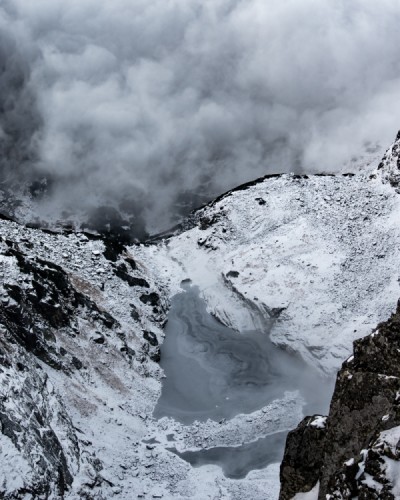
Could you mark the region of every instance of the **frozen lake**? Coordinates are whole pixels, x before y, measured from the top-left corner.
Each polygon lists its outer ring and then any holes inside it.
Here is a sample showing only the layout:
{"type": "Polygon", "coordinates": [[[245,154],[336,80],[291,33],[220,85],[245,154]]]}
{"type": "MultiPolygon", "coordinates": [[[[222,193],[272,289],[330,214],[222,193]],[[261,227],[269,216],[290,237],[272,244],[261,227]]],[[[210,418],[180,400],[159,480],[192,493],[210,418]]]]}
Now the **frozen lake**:
{"type": "MultiPolygon", "coordinates": [[[[207,312],[205,303],[200,297],[197,288],[187,286],[186,290],[173,298],[165,333],[165,340],[161,349],[161,365],[167,377],[163,380],[162,392],[154,412],[156,418],[167,416],[187,425],[196,421],[229,419],[240,413],[250,414],[282,396],[285,391],[299,391],[299,398],[304,398],[307,403],[306,410],[308,414],[325,411],[332,392],[331,385],[322,379],[320,375],[295,356],[280,349],[269,340],[270,329],[237,333],[223,325],[207,312]]],[[[286,433],[276,433],[238,447],[218,447],[198,451],[179,453],[174,449],[170,449],[194,466],[210,463],[220,465],[228,477],[236,478],[243,477],[250,471],[280,461],[282,457],[286,433]]]]}

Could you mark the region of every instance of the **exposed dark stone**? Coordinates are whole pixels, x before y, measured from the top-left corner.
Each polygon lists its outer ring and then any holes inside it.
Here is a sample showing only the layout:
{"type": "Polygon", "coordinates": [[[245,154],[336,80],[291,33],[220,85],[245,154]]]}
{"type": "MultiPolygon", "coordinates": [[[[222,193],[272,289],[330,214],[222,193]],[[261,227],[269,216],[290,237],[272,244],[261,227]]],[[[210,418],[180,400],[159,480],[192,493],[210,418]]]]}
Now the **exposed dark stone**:
{"type": "MultiPolygon", "coordinates": [[[[5,288],[13,299],[18,304],[5,305],[0,302],[0,322],[5,325],[12,334],[16,340],[30,352],[31,352],[55,369],[61,369],[61,364],[58,359],[56,350],[54,345],[48,344],[41,329],[36,323],[35,313],[32,309],[31,304],[26,300],[26,296],[23,290],[15,285],[5,284],[5,288]]],[[[40,308],[38,312],[41,319],[44,308],[40,308]]]]}
{"type": "Polygon", "coordinates": [[[75,368],[79,370],[83,368],[83,364],[82,363],[77,357],[73,356],[71,360],[72,363],[75,368]]]}
{"type": "Polygon", "coordinates": [[[116,270],[124,273],[128,273],[128,269],[125,263],[120,263],[116,268],[116,270]]]}
{"type": "Polygon", "coordinates": [[[136,354],[135,350],[126,345],[124,345],[124,346],[120,348],[120,351],[125,353],[127,354],[129,358],[133,358],[136,354]]]}
{"type": "Polygon", "coordinates": [[[149,331],[144,331],[143,334],[144,339],[148,341],[149,342],[151,346],[158,346],[158,341],[156,336],[153,332],[149,331]]]}
{"type": "Polygon", "coordinates": [[[93,341],[98,344],[104,344],[105,342],[105,338],[104,336],[100,334],[96,334],[93,338],[93,341]]]}
{"type": "Polygon", "coordinates": [[[261,206],[266,204],[266,201],[262,198],[259,197],[254,199],[259,202],[257,203],[261,206]]]}
{"type": "Polygon", "coordinates": [[[380,324],[372,334],[354,342],[354,356],[344,363],[338,375],[323,439],[311,439],[306,426],[307,419],[288,435],[284,460],[281,469],[281,500],[285,500],[298,492],[311,490],[316,483],[320,481],[319,500],[325,499],[328,494],[331,500],[357,497],[361,499],[394,499],[391,483],[385,475],[384,456],[388,457],[392,460],[400,461],[400,450],[391,451],[389,446],[382,442],[380,437],[382,432],[400,425],[400,323],[400,303],[396,312],[387,322],[380,324]],[[366,474],[372,477],[374,482],[365,481],[366,474]],[[311,473],[306,467],[306,474],[304,468],[307,463],[311,464],[311,473]],[[315,456],[315,462],[310,461],[315,456]]]}
{"type": "Polygon", "coordinates": [[[136,308],[133,304],[130,304],[131,309],[131,313],[130,313],[132,318],[136,321],[137,321],[141,318],[140,317],[139,313],[136,308]]]}
{"type": "Polygon", "coordinates": [[[93,230],[99,233],[103,239],[106,245],[111,243],[112,251],[117,251],[121,248],[121,254],[126,245],[130,245],[139,241],[144,241],[148,238],[148,234],[145,229],[144,219],[140,215],[139,206],[131,204],[128,208],[130,216],[122,216],[123,211],[110,206],[105,206],[97,207],[89,214],[85,225],[88,229],[93,230]]]}
{"type": "Polygon", "coordinates": [[[319,479],[320,470],[323,464],[323,459],[326,437],[326,429],[311,425],[315,420],[315,416],[305,418],[296,429],[288,434],[285,452],[280,471],[280,478],[282,486],[280,496],[280,500],[290,500],[297,492],[306,492],[310,491],[319,479]]]}
{"type": "Polygon", "coordinates": [[[113,262],[116,262],[119,258],[120,254],[125,250],[125,246],[115,241],[107,239],[104,239],[105,250],[104,250],[103,254],[105,258],[113,262]]]}
{"type": "Polygon", "coordinates": [[[150,351],[149,352],[149,356],[151,360],[157,363],[159,363],[161,360],[161,355],[160,350],[157,346],[157,348],[153,349],[150,351]]]}
{"type": "Polygon", "coordinates": [[[125,261],[128,262],[131,267],[132,270],[136,270],[137,268],[137,267],[136,263],[133,258],[129,257],[125,257],[125,261]]]}
{"type": "Polygon", "coordinates": [[[140,301],[145,304],[148,305],[155,306],[159,304],[160,297],[159,296],[156,292],[152,292],[152,293],[140,295],[140,301]]]}
{"type": "Polygon", "coordinates": [[[220,220],[223,214],[219,213],[210,216],[206,216],[206,215],[200,217],[199,220],[199,230],[203,230],[207,229],[216,223],[220,220]]]}
{"type": "Polygon", "coordinates": [[[149,285],[147,281],[141,278],[137,278],[132,276],[128,274],[126,266],[127,265],[121,264],[116,268],[114,268],[114,271],[115,275],[129,284],[129,286],[137,286],[147,288],[149,288],[149,285]]]}
{"type": "MultiPolygon", "coordinates": [[[[7,404],[7,398],[0,400],[0,431],[11,440],[15,446],[23,455],[27,461],[32,463],[38,476],[32,487],[27,486],[24,491],[19,491],[21,497],[2,496],[2,490],[0,485],[0,498],[25,498],[26,494],[31,498],[50,498],[51,487],[55,485],[57,496],[64,497],[64,493],[69,489],[73,479],[61,443],[50,425],[52,408],[45,402],[48,396],[45,376],[36,371],[33,375],[29,374],[30,370],[26,367],[30,362],[22,350],[11,352],[7,365],[14,377],[19,377],[19,382],[12,394],[13,402],[18,408],[18,412],[23,418],[18,419],[12,418],[12,412],[7,404]],[[15,365],[16,371],[13,372],[13,359],[17,354],[20,359],[15,365]],[[42,450],[38,461],[37,450],[42,450]],[[34,452],[34,456],[30,456],[30,450],[34,452]]],[[[72,427],[65,412],[62,416],[63,423],[72,427]]],[[[77,442],[72,436],[68,436],[74,446],[79,450],[77,442]]]]}
{"type": "MultiPolygon", "coordinates": [[[[244,191],[263,182],[268,179],[279,179],[283,174],[268,174],[252,181],[247,182],[232,189],[222,194],[209,203],[206,204],[198,208],[195,213],[200,211],[206,207],[210,207],[214,206],[220,201],[227,197],[231,196],[235,192],[244,191]]],[[[302,178],[308,178],[305,174],[302,178]]]]}
{"type": "Polygon", "coordinates": [[[211,242],[209,237],[205,237],[207,238],[199,238],[197,241],[198,246],[207,249],[211,250],[215,250],[217,247],[211,242]]]}
{"type": "Polygon", "coordinates": [[[118,326],[114,318],[108,313],[99,309],[95,302],[74,288],[66,272],[59,266],[42,259],[29,259],[20,251],[17,245],[10,242],[8,252],[16,258],[19,267],[31,287],[25,287],[5,283],[4,288],[13,300],[9,303],[0,302],[0,320],[8,329],[22,346],[44,362],[56,369],[70,370],[68,365],[64,364],[60,357],[55,344],[58,330],[67,327],[75,327],[72,323],[75,310],[79,307],[85,309],[90,320],[100,321],[105,327],[110,328],[118,326]]]}
{"type": "Polygon", "coordinates": [[[228,277],[236,278],[239,277],[239,272],[233,270],[229,271],[226,275],[228,277]]]}

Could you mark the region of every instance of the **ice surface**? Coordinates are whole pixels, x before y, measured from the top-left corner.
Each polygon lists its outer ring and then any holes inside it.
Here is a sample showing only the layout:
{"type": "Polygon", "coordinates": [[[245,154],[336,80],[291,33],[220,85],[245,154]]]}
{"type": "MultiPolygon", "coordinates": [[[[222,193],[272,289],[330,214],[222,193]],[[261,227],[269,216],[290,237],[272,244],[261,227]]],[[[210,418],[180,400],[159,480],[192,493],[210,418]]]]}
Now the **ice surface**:
{"type": "MultiPolygon", "coordinates": [[[[273,402],[275,407],[273,420],[278,419],[278,413],[284,411],[287,404],[284,397],[289,390],[296,391],[298,404],[306,399],[310,411],[315,412],[328,404],[331,388],[327,382],[316,377],[317,372],[297,357],[275,346],[268,338],[273,322],[263,331],[249,331],[240,333],[225,326],[215,319],[207,310],[205,301],[201,298],[197,287],[186,287],[186,291],[173,296],[166,329],[166,335],[161,351],[161,365],[166,376],[163,382],[162,392],[154,412],[154,418],[169,417],[184,424],[198,426],[200,422],[219,421],[219,425],[229,421],[233,422],[237,415],[242,421],[242,435],[238,434],[240,444],[226,445],[210,440],[204,441],[203,449],[187,449],[167,448],[196,468],[209,464],[220,466],[225,476],[232,479],[243,479],[251,470],[263,468],[281,460],[286,436],[286,428],[268,432],[268,425],[262,426],[262,437],[244,432],[243,422],[255,420],[258,409],[269,413],[267,405],[273,402]]],[[[207,435],[206,428],[200,435],[207,435]]],[[[170,433],[165,438],[170,442],[170,433]]]]}
{"type": "Polygon", "coordinates": [[[198,467],[207,464],[213,464],[221,466],[225,476],[232,479],[237,479],[244,478],[252,470],[257,469],[261,469],[273,463],[281,462],[283,456],[283,452],[286,436],[286,432],[269,435],[252,443],[242,444],[244,445],[236,447],[217,447],[205,450],[195,451],[191,451],[180,453],[173,449],[172,451],[195,467],[198,467]]]}
{"type": "MultiPolygon", "coordinates": [[[[170,416],[184,423],[210,418],[214,420],[229,419],[239,413],[251,413],[283,395],[285,391],[300,389],[306,400],[316,401],[315,392],[321,393],[320,389],[324,382],[316,378],[316,372],[306,366],[304,362],[274,345],[269,339],[269,329],[239,333],[223,325],[207,312],[205,302],[200,298],[198,289],[194,287],[173,297],[166,332],[166,336],[161,351],[161,365],[165,373],[162,392],[154,413],[155,417],[170,416]]],[[[323,392],[326,396],[326,403],[330,393],[328,389],[323,392]]]]}

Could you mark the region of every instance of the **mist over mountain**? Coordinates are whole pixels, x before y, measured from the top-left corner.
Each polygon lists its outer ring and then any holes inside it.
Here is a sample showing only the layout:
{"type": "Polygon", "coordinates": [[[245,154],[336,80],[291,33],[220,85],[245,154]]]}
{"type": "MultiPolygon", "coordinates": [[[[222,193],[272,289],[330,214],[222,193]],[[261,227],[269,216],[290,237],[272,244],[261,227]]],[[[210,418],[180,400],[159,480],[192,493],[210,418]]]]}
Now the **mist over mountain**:
{"type": "Polygon", "coordinates": [[[183,203],[183,210],[226,189],[269,172],[340,170],[353,159],[386,147],[390,143],[400,110],[399,11],[396,0],[317,1],[213,0],[168,1],[118,0],[103,2],[92,0],[35,0],[3,0],[0,5],[0,151],[1,185],[42,182],[47,193],[39,202],[43,217],[110,205],[144,213],[149,228],[166,227],[183,203]]]}

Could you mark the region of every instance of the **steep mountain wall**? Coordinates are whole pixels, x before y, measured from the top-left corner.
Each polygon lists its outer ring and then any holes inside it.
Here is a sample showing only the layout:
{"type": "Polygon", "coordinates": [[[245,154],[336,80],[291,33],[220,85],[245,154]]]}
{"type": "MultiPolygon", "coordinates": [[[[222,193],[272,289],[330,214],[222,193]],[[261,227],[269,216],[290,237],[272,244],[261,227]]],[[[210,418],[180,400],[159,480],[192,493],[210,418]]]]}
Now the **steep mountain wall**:
{"type": "Polygon", "coordinates": [[[285,454],[281,468],[281,500],[292,499],[296,493],[311,491],[318,482],[319,486],[319,499],[345,499],[357,497],[361,499],[397,499],[400,488],[397,472],[400,468],[400,304],[396,312],[387,322],[380,324],[372,334],[354,343],[354,353],[343,365],[338,375],[328,417],[317,416],[307,417],[288,435],[285,454]]]}

